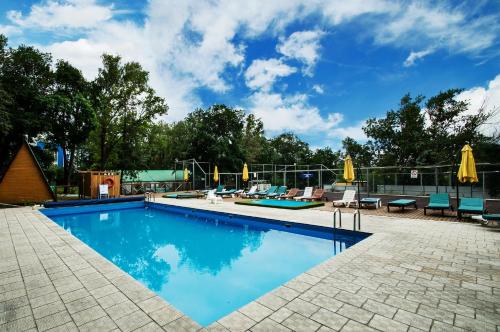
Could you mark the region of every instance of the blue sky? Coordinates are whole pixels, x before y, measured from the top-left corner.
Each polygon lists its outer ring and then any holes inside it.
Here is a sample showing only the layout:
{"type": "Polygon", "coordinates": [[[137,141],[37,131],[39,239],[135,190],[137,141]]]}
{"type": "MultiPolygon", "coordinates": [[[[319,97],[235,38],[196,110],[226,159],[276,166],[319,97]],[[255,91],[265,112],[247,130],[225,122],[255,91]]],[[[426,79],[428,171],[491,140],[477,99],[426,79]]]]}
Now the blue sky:
{"type": "MultiPolygon", "coordinates": [[[[263,119],[268,137],[291,129],[314,147],[324,146],[339,147],[339,142],[347,136],[363,140],[362,125],[367,118],[384,116],[385,111],[397,107],[400,97],[406,93],[430,96],[449,88],[462,88],[466,90],[459,98],[470,100],[472,113],[484,102],[491,108],[500,106],[500,2],[494,1],[446,2],[365,0],[361,1],[312,0],[264,1],[217,0],[209,1],[194,0],[176,1],[155,0],[103,1],[93,0],[13,1],[5,0],[0,3],[0,31],[9,37],[11,45],[33,44],[59,58],[67,59],[80,68],[89,79],[94,78],[100,63],[99,56],[104,52],[121,55],[126,61],[139,61],[151,74],[151,84],[170,106],[169,114],[163,119],[170,122],[179,120],[195,108],[220,103],[242,108],[263,119]]],[[[497,129],[500,119],[497,115],[485,132],[490,133],[497,129]]]]}

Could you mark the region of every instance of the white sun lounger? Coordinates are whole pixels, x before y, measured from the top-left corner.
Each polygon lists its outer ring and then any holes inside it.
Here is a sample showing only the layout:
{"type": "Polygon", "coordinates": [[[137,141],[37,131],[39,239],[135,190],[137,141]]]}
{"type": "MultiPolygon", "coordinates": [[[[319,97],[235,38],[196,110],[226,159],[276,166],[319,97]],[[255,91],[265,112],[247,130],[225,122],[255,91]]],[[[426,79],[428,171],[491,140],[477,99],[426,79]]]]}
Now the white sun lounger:
{"type": "Polygon", "coordinates": [[[333,201],[333,206],[344,206],[349,207],[352,203],[357,204],[357,203],[355,199],[356,191],[354,190],[345,190],[343,196],[344,197],[340,200],[333,201]]]}
{"type": "Polygon", "coordinates": [[[311,199],[312,197],[313,191],[313,187],[306,187],[302,196],[294,197],[294,200],[311,199]]]}

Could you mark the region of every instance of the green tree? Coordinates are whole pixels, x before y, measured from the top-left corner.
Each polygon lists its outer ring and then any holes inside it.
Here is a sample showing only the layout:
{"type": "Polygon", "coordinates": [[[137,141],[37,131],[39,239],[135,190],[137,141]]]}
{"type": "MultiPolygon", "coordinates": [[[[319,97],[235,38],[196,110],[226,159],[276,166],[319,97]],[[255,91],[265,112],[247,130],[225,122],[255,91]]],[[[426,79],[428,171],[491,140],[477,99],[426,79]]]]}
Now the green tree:
{"type": "Polygon", "coordinates": [[[459,89],[451,89],[440,93],[428,100],[426,104],[426,113],[429,118],[429,124],[428,131],[430,135],[430,141],[427,145],[427,150],[432,163],[452,162],[453,165],[459,161],[461,148],[466,144],[474,145],[491,141],[480,132],[480,127],[486,123],[491,114],[482,107],[478,110],[471,110],[474,112],[468,112],[470,105],[467,101],[460,101],[456,100],[457,95],[464,91],[459,89]]]}
{"type": "Polygon", "coordinates": [[[369,145],[376,154],[380,165],[391,165],[404,166],[421,164],[425,162],[425,155],[423,152],[429,141],[427,132],[425,126],[425,119],[420,106],[425,97],[419,96],[413,98],[407,93],[401,100],[399,109],[388,111],[385,118],[377,119],[373,118],[368,120],[363,129],[370,140],[369,145]]]}
{"type": "Polygon", "coordinates": [[[7,39],[0,34],[0,116],[0,129],[3,133],[0,137],[0,163],[4,163],[9,160],[18,144],[26,136],[33,138],[47,130],[49,124],[43,104],[42,99],[50,90],[53,80],[51,68],[52,61],[50,54],[41,52],[32,47],[22,45],[16,48],[7,48],[7,39]]]}
{"type": "Polygon", "coordinates": [[[345,152],[345,156],[350,155],[353,161],[354,167],[367,167],[373,165],[373,154],[369,146],[365,144],[361,144],[357,142],[353,139],[347,136],[342,142],[343,149],[345,152]]]}
{"type": "Polygon", "coordinates": [[[305,164],[309,162],[311,155],[311,151],[308,144],[300,139],[298,136],[290,132],[286,132],[275,137],[269,140],[270,150],[271,148],[271,159],[273,163],[280,164],[305,164]]]}
{"type": "Polygon", "coordinates": [[[341,154],[340,151],[334,151],[329,147],[325,147],[323,148],[319,148],[314,151],[313,152],[309,162],[313,164],[322,164],[327,167],[332,168],[336,168],[340,167],[341,154]]]}
{"type": "Polygon", "coordinates": [[[92,135],[97,144],[90,147],[95,158],[97,166],[101,169],[133,170],[145,168],[147,166],[142,152],[145,147],[143,143],[149,126],[155,118],[167,113],[168,107],[163,99],[157,96],[155,92],[148,84],[149,76],[147,71],[143,70],[139,63],[133,62],[122,64],[120,56],[104,55],[103,56],[103,68],[99,69],[98,76],[92,84],[91,95],[97,119],[97,126],[92,135]]]}
{"type": "Polygon", "coordinates": [[[183,129],[186,131],[183,137],[187,137],[189,157],[219,165],[221,170],[236,171],[241,169],[244,158],[244,154],[241,143],[242,142],[244,123],[244,111],[228,107],[224,105],[214,105],[205,110],[199,109],[189,114],[183,122],[183,129]]]}
{"type": "Polygon", "coordinates": [[[267,140],[264,135],[264,127],[263,122],[252,114],[246,116],[245,122],[242,143],[245,157],[245,161],[249,163],[266,163],[266,151],[268,148],[268,144],[267,140]]]}

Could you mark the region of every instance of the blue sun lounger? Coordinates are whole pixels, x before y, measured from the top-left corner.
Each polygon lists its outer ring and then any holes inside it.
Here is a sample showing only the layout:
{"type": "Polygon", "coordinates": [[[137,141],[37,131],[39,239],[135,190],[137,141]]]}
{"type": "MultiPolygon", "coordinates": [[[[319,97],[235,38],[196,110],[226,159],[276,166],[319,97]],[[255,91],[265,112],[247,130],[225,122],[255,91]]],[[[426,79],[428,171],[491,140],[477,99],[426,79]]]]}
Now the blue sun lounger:
{"type": "Polygon", "coordinates": [[[484,204],[483,199],[479,198],[460,198],[460,202],[459,206],[457,210],[457,219],[461,219],[463,214],[465,213],[470,214],[485,214],[486,212],[484,208],[484,204]]]}
{"type": "Polygon", "coordinates": [[[402,209],[403,212],[405,208],[405,207],[412,206],[414,206],[415,209],[417,209],[417,205],[416,200],[404,199],[397,199],[399,200],[392,201],[387,203],[387,209],[388,213],[390,211],[390,207],[398,207],[402,209]]]}
{"type": "Polygon", "coordinates": [[[444,210],[453,210],[453,209],[450,203],[449,194],[447,193],[432,193],[434,194],[430,194],[429,200],[429,204],[428,205],[424,207],[424,215],[426,215],[427,210],[441,210],[441,214],[444,215],[444,210]]]}

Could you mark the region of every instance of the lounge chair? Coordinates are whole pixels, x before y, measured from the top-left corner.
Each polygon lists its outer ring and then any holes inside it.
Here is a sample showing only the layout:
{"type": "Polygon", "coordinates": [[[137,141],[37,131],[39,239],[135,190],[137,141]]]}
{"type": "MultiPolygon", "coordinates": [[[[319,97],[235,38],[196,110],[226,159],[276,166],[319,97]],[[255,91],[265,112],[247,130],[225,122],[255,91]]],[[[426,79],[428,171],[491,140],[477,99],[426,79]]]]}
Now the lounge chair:
{"type": "Polygon", "coordinates": [[[216,189],[214,189],[209,191],[208,190],[206,200],[210,203],[214,204],[221,203],[222,203],[222,197],[215,195],[216,191],[216,189]]]}
{"type": "Polygon", "coordinates": [[[270,194],[275,193],[278,188],[277,186],[272,186],[267,190],[261,191],[254,193],[255,194],[251,196],[264,197],[265,197],[270,194]]]}
{"type": "Polygon", "coordinates": [[[306,187],[304,190],[303,195],[301,196],[294,197],[294,200],[298,200],[309,199],[312,197],[313,189],[313,187],[306,187]]]}
{"type": "Polygon", "coordinates": [[[245,193],[245,192],[241,194],[241,197],[245,198],[248,197],[252,196],[257,190],[257,185],[255,185],[251,187],[248,192],[245,193]]]}
{"type": "Polygon", "coordinates": [[[356,191],[354,190],[345,190],[343,196],[341,200],[337,200],[333,201],[333,206],[341,206],[350,207],[350,205],[354,203],[355,205],[357,202],[355,200],[356,191]]]}
{"type": "Polygon", "coordinates": [[[484,204],[483,199],[479,198],[460,198],[460,202],[459,206],[457,210],[457,219],[461,219],[463,213],[472,214],[485,214],[486,212],[484,208],[484,204]]]}
{"type": "Polygon", "coordinates": [[[387,209],[388,213],[390,211],[390,207],[399,207],[404,212],[405,207],[412,206],[414,206],[415,209],[417,209],[417,205],[416,200],[404,199],[397,199],[399,200],[392,201],[387,203],[387,209]]]}
{"type": "Polygon", "coordinates": [[[216,191],[215,194],[217,196],[223,197],[226,196],[232,196],[238,191],[234,189],[229,189],[231,190],[226,190],[216,191]]]}
{"type": "Polygon", "coordinates": [[[303,200],[308,201],[318,201],[322,199],[324,195],[325,191],[324,189],[315,189],[313,193],[310,198],[303,198],[303,200]]]}
{"type": "Polygon", "coordinates": [[[285,194],[277,198],[280,199],[291,199],[298,195],[299,189],[297,188],[293,188],[289,190],[288,193],[285,194]]]}
{"type": "Polygon", "coordinates": [[[281,186],[273,193],[271,193],[266,196],[269,198],[276,198],[281,196],[285,194],[286,192],[287,187],[285,186],[281,186]]]}
{"type": "Polygon", "coordinates": [[[453,210],[453,209],[450,203],[449,194],[445,193],[432,193],[434,194],[430,194],[429,200],[429,204],[428,205],[424,207],[424,215],[426,215],[426,211],[429,210],[441,210],[441,214],[444,215],[444,210],[453,210]]]}
{"type": "Polygon", "coordinates": [[[363,207],[372,206],[376,209],[380,208],[382,206],[382,202],[380,198],[366,197],[367,198],[362,198],[359,203],[360,203],[360,207],[363,207]]]}
{"type": "Polygon", "coordinates": [[[485,214],[478,216],[473,216],[470,218],[477,220],[483,225],[488,225],[488,224],[493,222],[500,223],[500,213],[488,213],[490,214],[485,214]]]}

